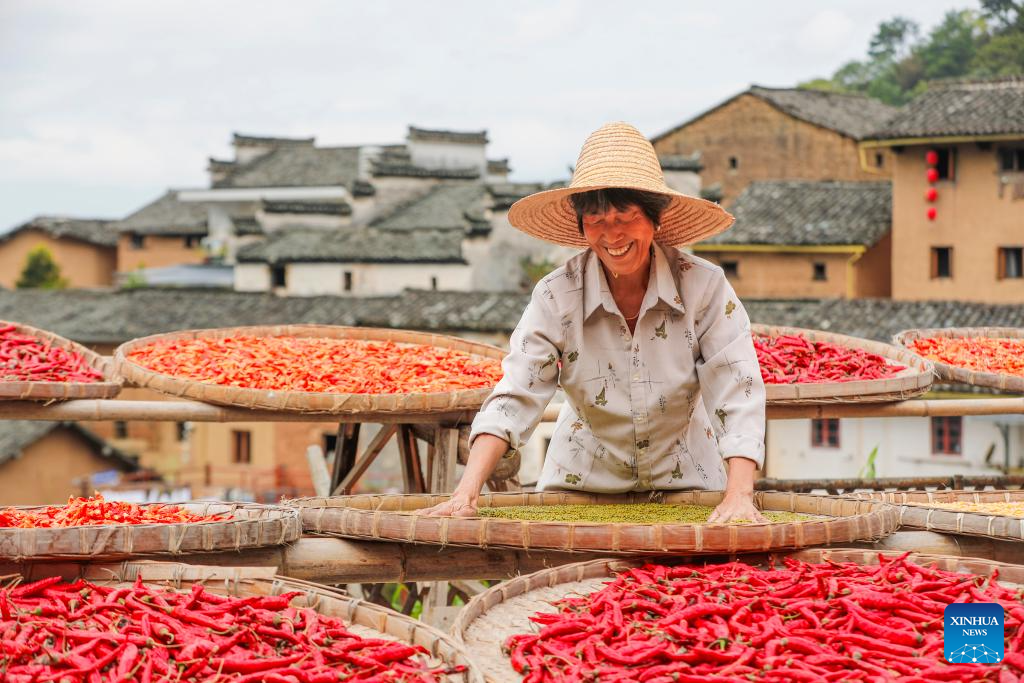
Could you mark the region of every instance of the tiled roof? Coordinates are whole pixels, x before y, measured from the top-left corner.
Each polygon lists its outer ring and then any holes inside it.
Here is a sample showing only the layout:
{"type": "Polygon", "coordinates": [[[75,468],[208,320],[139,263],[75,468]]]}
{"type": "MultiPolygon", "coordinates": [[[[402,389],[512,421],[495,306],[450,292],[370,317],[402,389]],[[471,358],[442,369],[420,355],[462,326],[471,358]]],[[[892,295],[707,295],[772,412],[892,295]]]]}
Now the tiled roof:
{"type": "Polygon", "coordinates": [[[480,131],[456,131],[418,128],[413,126],[409,126],[408,133],[408,140],[431,142],[449,142],[469,144],[487,144],[488,140],[486,130],[480,131]]]}
{"type": "Polygon", "coordinates": [[[64,427],[78,433],[97,448],[98,453],[103,457],[110,459],[121,468],[131,471],[138,469],[137,462],[85,428],[74,422],[64,422],[21,420],[0,420],[0,465],[19,456],[23,451],[59,427],[64,427]]]}
{"type": "Polygon", "coordinates": [[[880,101],[865,96],[795,88],[771,88],[753,85],[750,89],[733,97],[653,138],[655,142],[719,109],[744,95],[750,94],[763,100],[793,117],[837,132],[845,136],[859,140],[878,128],[896,113],[896,109],[880,101]]]}
{"type": "MultiPolygon", "coordinates": [[[[107,292],[87,290],[0,290],[0,308],[5,318],[30,324],[85,343],[120,343],[136,337],[176,330],[265,324],[312,323],[373,326],[442,331],[510,332],[517,323],[531,295],[517,292],[456,292],[409,290],[394,296],[370,297],[280,297],[269,294],[195,290],[182,297],[181,292],[155,289],[136,289],[107,292]]],[[[897,331],[912,328],[949,327],[1024,327],[1024,306],[971,303],[953,301],[915,302],[874,299],[748,300],[743,301],[752,320],[761,323],[817,329],[888,342],[897,331]]]]}
{"type": "Polygon", "coordinates": [[[120,232],[130,232],[146,235],[169,235],[173,236],[194,235],[206,235],[208,211],[206,204],[198,202],[183,202],[178,200],[178,191],[173,189],[165,192],[162,196],[131,214],[116,224],[116,229],[120,232]]]}
{"type": "Polygon", "coordinates": [[[215,188],[293,187],[316,186],[348,186],[358,178],[360,147],[329,147],[321,148],[303,144],[280,146],[248,163],[238,167],[234,172],[223,180],[214,184],[215,188]]]}
{"type": "Polygon", "coordinates": [[[397,231],[372,228],[334,229],[285,229],[274,232],[263,241],[240,248],[237,253],[237,262],[290,263],[306,262],[327,263],[464,263],[461,246],[465,230],[429,230],[397,231]]]}
{"type": "Polygon", "coordinates": [[[948,81],[931,83],[927,90],[902,108],[883,125],[876,126],[870,139],[959,136],[1016,135],[1024,136],[1024,77],[1016,76],[984,81],[948,81]]]}
{"type": "Polygon", "coordinates": [[[247,217],[233,217],[232,220],[235,234],[239,236],[244,236],[261,235],[265,234],[263,228],[255,218],[247,217]]]}
{"type": "Polygon", "coordinates": [[[425,195],[403,204],[390,213],[375,220],[372,225],[383,230],[454,229],[469,230],[477,223],[483,221],[484,198],[487,191],[484,185],[474,183],[442,182],[431,188],[425,195]]]}
{"type": "Polygon", "coordinates": [[[502,159],[491,159],[487,160],[487,171],[489,174],[502,175],[510,173],[511,171],[508,158],[502,159]]]}
{"type": "Polygon", "coordinates": [[[295,201],[265,201],[261,204],[265,213],[316,215],[347,216],[352,214],[352,207],[344,202],[317,202],[295,201]]]}
{"type": "Polygon", "coordinates": [[[891,229],[891,182],[784,181],[757,181],[750,183],[729,209],[736,216],[736,222],[730,229],[708,240],[703,244],[837,245],[855,245],[872,246],[891,229]]]}
{"type": "Polygon", "coordinates": [[[258,145],[262,146],[267,145],[281,146],[288,145],[298,145],[309,146],[313,145],[316,137],[302,138],[279,137],[273,136],[256,136],[233,133],[233,144],[238,145],[258,145]]]}
{"type": "Polygon", "coordinates": [[[659,155],[659,159],[662,169],[666,171],[685,171],[700,172],[703,168],[700,151],[690,155],[659,155]]]}
{"type": "Polygon", "coordinates": [[[118,232],[115,221],[102,219],[85,219],[55,216],[39,216],[5,233],[0,233],[0,242],[5,241],[24,231],[31,230],[39,230],[56,239],[70,239],[106,247],[115,247],[117,243],[118,232]]]}
{"type": "Polygon", "coordinates": [[[492,208],[496,210],[504,210],[510,208],[513,203],[531,194],[548,189],[548,187],[542,183],[491,183],[486,186],[492,198],[492,208]]]}

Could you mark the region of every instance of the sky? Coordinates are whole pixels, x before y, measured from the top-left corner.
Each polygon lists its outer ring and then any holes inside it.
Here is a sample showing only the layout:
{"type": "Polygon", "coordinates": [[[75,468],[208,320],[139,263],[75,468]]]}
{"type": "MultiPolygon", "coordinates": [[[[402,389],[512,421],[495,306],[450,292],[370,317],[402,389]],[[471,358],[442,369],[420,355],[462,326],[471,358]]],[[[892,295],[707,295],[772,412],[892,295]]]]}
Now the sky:
{"type": "Polygon", "coordinates": [[[556,0],[545,2],[287,0],[281,3],[252,0],[90,0],[0,0],[0,232],[41,214],[121,219],[168,189],[207,186],[207,157],[231,158],[231,133],[316,137],[318,145],[403,142],[407,126],[489,131],[489,158],[510,157],[514,181],[564,179],[586,136],[606,121],[625,119],[652,137],[752,85],[785,86],[828,74],[849,60],[862,58],[879,22],[901,14],[930,29],[951,9],[977,8],[977,0],[786,0],[648,1],[556,0]]]}

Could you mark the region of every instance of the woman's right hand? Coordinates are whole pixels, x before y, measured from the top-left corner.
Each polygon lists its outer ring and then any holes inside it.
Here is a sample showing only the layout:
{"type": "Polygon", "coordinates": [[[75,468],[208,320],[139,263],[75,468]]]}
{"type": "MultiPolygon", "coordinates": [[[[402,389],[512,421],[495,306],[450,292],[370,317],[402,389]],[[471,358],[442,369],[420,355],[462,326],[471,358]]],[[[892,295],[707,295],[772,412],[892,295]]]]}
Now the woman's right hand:
{"type": "Polygon", "coordinates": [[[416,514],[428,516],[476,517],[478,513],[476,499],[460,493],[454,493],[449,500],[429,508],[417,510],[416,514]]]}

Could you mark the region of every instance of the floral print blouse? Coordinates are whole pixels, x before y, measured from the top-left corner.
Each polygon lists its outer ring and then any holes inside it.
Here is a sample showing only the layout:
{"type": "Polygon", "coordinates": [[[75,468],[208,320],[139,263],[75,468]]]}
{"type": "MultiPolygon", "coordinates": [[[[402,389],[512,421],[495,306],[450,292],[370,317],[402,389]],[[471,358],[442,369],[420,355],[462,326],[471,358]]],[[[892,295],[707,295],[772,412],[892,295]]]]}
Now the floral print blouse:
{"type": "Polygon", "coordinates": [[[484,433],[501,437],[516,451],[528,440],[559,385],[568,398],[559,416],[538,483],[538,490],[560,489],[610,493],[664,489],[723,489],[726,482],[724,459],[739,456],[764,464],[765,392],[751,336],[748,315],[719,267],[695,256],[655,243],[649,282],[633,335],[614,301],[597,255],[587,249],[541,280],[510,340],[511,350],[503,362],[504,376],[474,419],[470,439],[484,433]]]}

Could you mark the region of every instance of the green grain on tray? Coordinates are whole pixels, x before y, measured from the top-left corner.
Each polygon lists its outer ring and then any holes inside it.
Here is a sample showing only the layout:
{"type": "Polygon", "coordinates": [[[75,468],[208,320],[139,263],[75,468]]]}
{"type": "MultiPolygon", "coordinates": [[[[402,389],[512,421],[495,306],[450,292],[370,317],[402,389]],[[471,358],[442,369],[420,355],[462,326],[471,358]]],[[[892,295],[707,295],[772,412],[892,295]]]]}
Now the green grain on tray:
{"type": "MultiPolygon", "coordinates": [[[[707,505],[646,503],[642,504],[585,504],[485,507],[479,508],[479,516],[486,517],[533,521],[621,523],[706,523],[714,508],[707,505]]],[[[812,519],[810,515],[789,512],[771,511],[761,511],[770,522],[790,522],[812,519]]],[[[739,520],[733,523],[750,523],[750,520],[739,520]]]]}

